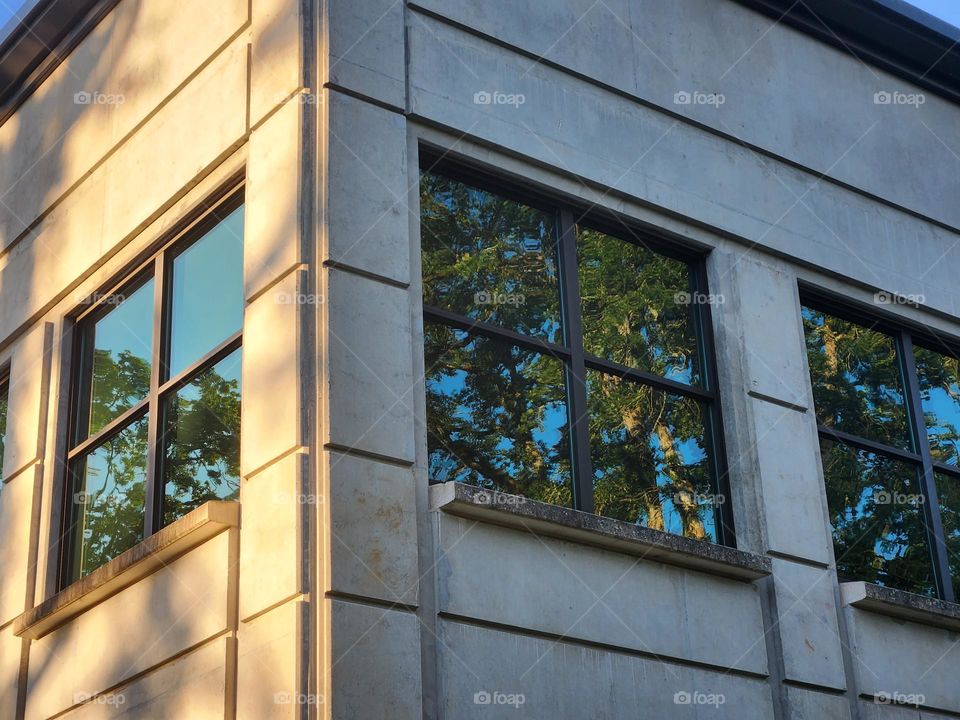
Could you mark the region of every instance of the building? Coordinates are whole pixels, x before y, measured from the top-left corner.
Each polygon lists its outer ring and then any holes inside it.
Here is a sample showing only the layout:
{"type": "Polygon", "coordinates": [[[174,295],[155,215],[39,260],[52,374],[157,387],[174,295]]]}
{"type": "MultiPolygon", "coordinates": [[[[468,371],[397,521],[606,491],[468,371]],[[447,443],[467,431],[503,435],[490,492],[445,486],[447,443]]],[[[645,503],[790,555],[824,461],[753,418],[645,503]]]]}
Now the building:
{"type": "Polygon", "coordinates": [[[0,46],[0,656],[0,718],[335,718],[344,720],[665,718],[930,720],[960,716],[960,368],[960,47],[960,32],[896,0],[326,0],[36,0],[0,46]]]}

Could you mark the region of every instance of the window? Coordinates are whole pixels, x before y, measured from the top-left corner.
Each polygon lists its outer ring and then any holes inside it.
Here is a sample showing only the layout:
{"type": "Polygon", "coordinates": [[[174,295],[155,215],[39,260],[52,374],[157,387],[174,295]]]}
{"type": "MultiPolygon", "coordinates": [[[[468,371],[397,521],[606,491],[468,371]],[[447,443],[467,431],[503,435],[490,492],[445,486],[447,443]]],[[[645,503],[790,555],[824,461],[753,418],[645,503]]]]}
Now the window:
{"type": "Polygon", "coordinates": [[[458,481],[578,509],[698,539],[733,544],[710,344],[706,335],[709,319],[701,259],[661,249],[650,239],[601,218],[575,218],[572,209],[525,196],[453,169],[426,173],[421,176],[421,227],[429,467],[430,482],[458,481]]]}
{"type": "Polygon", "coordinates": [[[0,490],[2,490],[3,476],[2,478],[3,471],[5,440],[7,425],[9,390],[9,379],[5,374],[0,374],[0,490]]]}
{"type": "Polygon", "coordinates": [[[237,499],[239,488],[239,459],[241,339],[243,306],[243,209],[238,197],[220,203],[183,236],[174,240],[115,292],[94,298],[97,302],[78,318],[68,465],[68,488],[62,580],[65,584],[82,577],[180,516],[211,499],[237,499]]]}
{"type": "Polygon", "coordinates": [[[842,579],[863,580],[953,601],[958,597],[960,577],[960,468],[957,461],[960,442],[960,375],[957,351],[930,338],[923,338],[861,318],[854,322],[831,314],[810,303],[802,311],[820,438],[824,474],[838,571],[842,579]]]}

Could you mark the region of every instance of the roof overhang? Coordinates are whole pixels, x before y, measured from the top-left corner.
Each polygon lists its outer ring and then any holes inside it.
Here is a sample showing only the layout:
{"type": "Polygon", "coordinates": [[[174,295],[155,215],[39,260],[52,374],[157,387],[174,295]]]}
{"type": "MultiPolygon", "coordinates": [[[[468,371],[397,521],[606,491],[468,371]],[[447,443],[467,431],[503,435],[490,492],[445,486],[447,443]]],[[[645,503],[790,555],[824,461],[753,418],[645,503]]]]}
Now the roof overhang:
{"type": "MultiPolygon", "coordinates": [[[[960,30],[916,8],[903,0],[734,0],[856,56],[955,102],[960,102],[960,30]]],[[[20,13],[22,20],[13,20],[0,33],[0,124],[4,121],[36,88],[119,0],[28,0],[20,13]]]]}

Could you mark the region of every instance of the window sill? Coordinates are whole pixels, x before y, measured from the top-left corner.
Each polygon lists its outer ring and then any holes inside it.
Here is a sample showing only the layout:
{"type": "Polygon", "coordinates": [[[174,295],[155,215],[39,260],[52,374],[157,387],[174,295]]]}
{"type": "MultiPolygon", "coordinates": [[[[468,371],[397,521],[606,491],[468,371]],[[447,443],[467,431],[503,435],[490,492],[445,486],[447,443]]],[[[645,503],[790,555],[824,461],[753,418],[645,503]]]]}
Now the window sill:
{"type": "Polygon", "coordinates": [[[39,639],[98,604],[147,576],[163,568],[177,557],[198,546],[223,531],[240,525],[240,506],[238,502],[209,501],[64,589],[16,618],[13,626],[15,635],[34,640],[39,639]]]}
{"type": "Polygon", "coordinates": [[[643,527],[630,523],[498,492],[494,492],[456,482],[449,482],[430,487],[430,502],[431,510],[508,527],[532,533],[589,545],[646,559],[748,582],[770,575],[772,571],[772,561],[764,556],[643,527]]]}
{"type": "Polygon", "coordinates": [[[886,587],[866,582],[846,582],[840,584],[843,604],[902,620],[907,620],[956,632],[960,630],[960,604],[953,603],[901,590],[886,587]]]}

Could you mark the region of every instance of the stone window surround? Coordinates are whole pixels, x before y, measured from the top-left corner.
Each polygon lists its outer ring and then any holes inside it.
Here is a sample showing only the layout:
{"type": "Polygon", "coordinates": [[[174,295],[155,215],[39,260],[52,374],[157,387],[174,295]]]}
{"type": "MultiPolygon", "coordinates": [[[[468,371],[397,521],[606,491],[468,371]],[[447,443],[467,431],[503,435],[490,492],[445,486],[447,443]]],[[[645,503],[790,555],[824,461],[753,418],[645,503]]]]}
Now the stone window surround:
{"type": "MultiPolygon", "coordinates": [[[[818,290],[801,282],[799,289],[801,304],[844,320],[869,327],[891,336],[895,342],[901,364],[901,376],[904,388],[904,401],[908,409],[908,430],[919,439],[919,447],[917,451],[900,449],[838,431],[817,422],[820,437],[851,447],[881,454],[910,464],[918,470],[920,491],[927,498],[939,498],[934,475],[940,473],[955,478],[960,477],[960,469],[934,460],[931,455],[920,394],[918,374],[914,358],[914,345],[933,347],[937,342],[955,353],[947,337],[917,324],[910,323],[849,301],[844,296],[818,290]]],[[[951,606],[957,604],[960,599],[955,596],[944,538],[945,534],[938,502],[924,503],[925,523],[929,525],[937,589],[941,600],[951,606]]],[[[904,594],[926,599],[925,596],[898,590],[904,594]]]]}
{"type": "MultiPolygon", "coordinates": [[[[92,298],[108,298],[130,283],[132,279],[146,272],[153,272],[155,281],[167,272],[165,257],[174,249],[200,240],[208,229],[216,224],[216,211],[231,210],[244,206],[246,193],[245,174],[237,172],[202,196],[193,208],[174,222],[173,229],[165,232],[130,264],[103,286],[106,292],[96,288],[85,303],[65,313],[70,330],[76,328],[82,317],[96,310],[96,303],[88,302],[92,298]]],[[[112,428],[127,423],[141,405],[157,407],[161,396],[177,385],[183,377],[196,376],[202,367],[209,367],[242,345],[242,329],[213,349],[179,374],[151,390],[147,397],[103,428],[65,453],[63,469],[90,446],[112,432],[112,428]]],[[[53,590],[64,591],[80,582],[83,578],[73,580],[67,577],[71,541],[67,529],[71,518],[67,499],[71,491],[70,473],[60,470],[57,484],[64,495],[63,511],[54,529],[58,542],[57,555],[51,557],[53,590]]],[[[76,381],[73,361],[61,368],[60,382],[63,388],[72,393],[76,381]]],[[[71,413],[66,413],[56,429],[67,437],[70,433],[71,413]]],[[[148,540],[162,529],[148,527],[144,535],[148,540]]],[[[153,519],[154,511],[147,503],[146,518],[149,524],[153,519]]],[[[160,348],[155,337],[153,365],[157,366],[157,355],[160,348]]],[[[155,463],[148,458],[148,470],[155,463]]],[[[152,443],[149,448],[153,456],[152,443]]]]}
{"type": "MultiPolygon", "coordinates": [[[[488,164],[469,156],[440,150],[428,142],[419,145],[419,167],[421,172],[432,173],[556,214],[558,242],[557,264],[561,279],[561,296],[578,298],[579,291],[572,291],[567,280],[576,276],[576,224],[586,221],[590,227],[623,239],[630,234],[643,239],[644,245],[655,252],[686,262],[690,268],[694,294],[709,297],[706,263],[710,248],[667,236],[654,229],[646,229],[633,218],[594,202],[588,203],[552,190],[552,183],[509,173],[502,163],[488,164]]],[[[582,326],[578,301],[567,301],[563,319],[575,341],[564,344],[555,344],[472,321],[468,327],[462,325],[464,318],[455,313],[426,305],[422,306],[424,320],[465,330],[562,358],[575,377],[583,377],[587,369],[618,374],[635,382],[667,392],[695,398],[707,406],[707,433],[713,435],[712,469],[716,492],[730,498],[732,494],[725,436],[716,343],[709,303],[697,304],[697,341],[704,360],[702,387],[685,386],[646,372],[637,371],[593,357],[588,360],[583,347],[582,326]]],[[[579,452],[576,457],[572,483],[574,502],[578,509],[588,513],[593,511],[592,472],[589,467],[589,452],[579,452]]],[[[589,448],[585,394],[577,393],[576,382],[568,400],[573,416],[582,419],[570,425],[571,445],[589,448]]],[[[733,548],[737,545],[735,521],[730,503],[723,503],[717,514],[717,544],[733,548]]],[[[421,252],[418,237],[416,251],[421,252]]]]}

